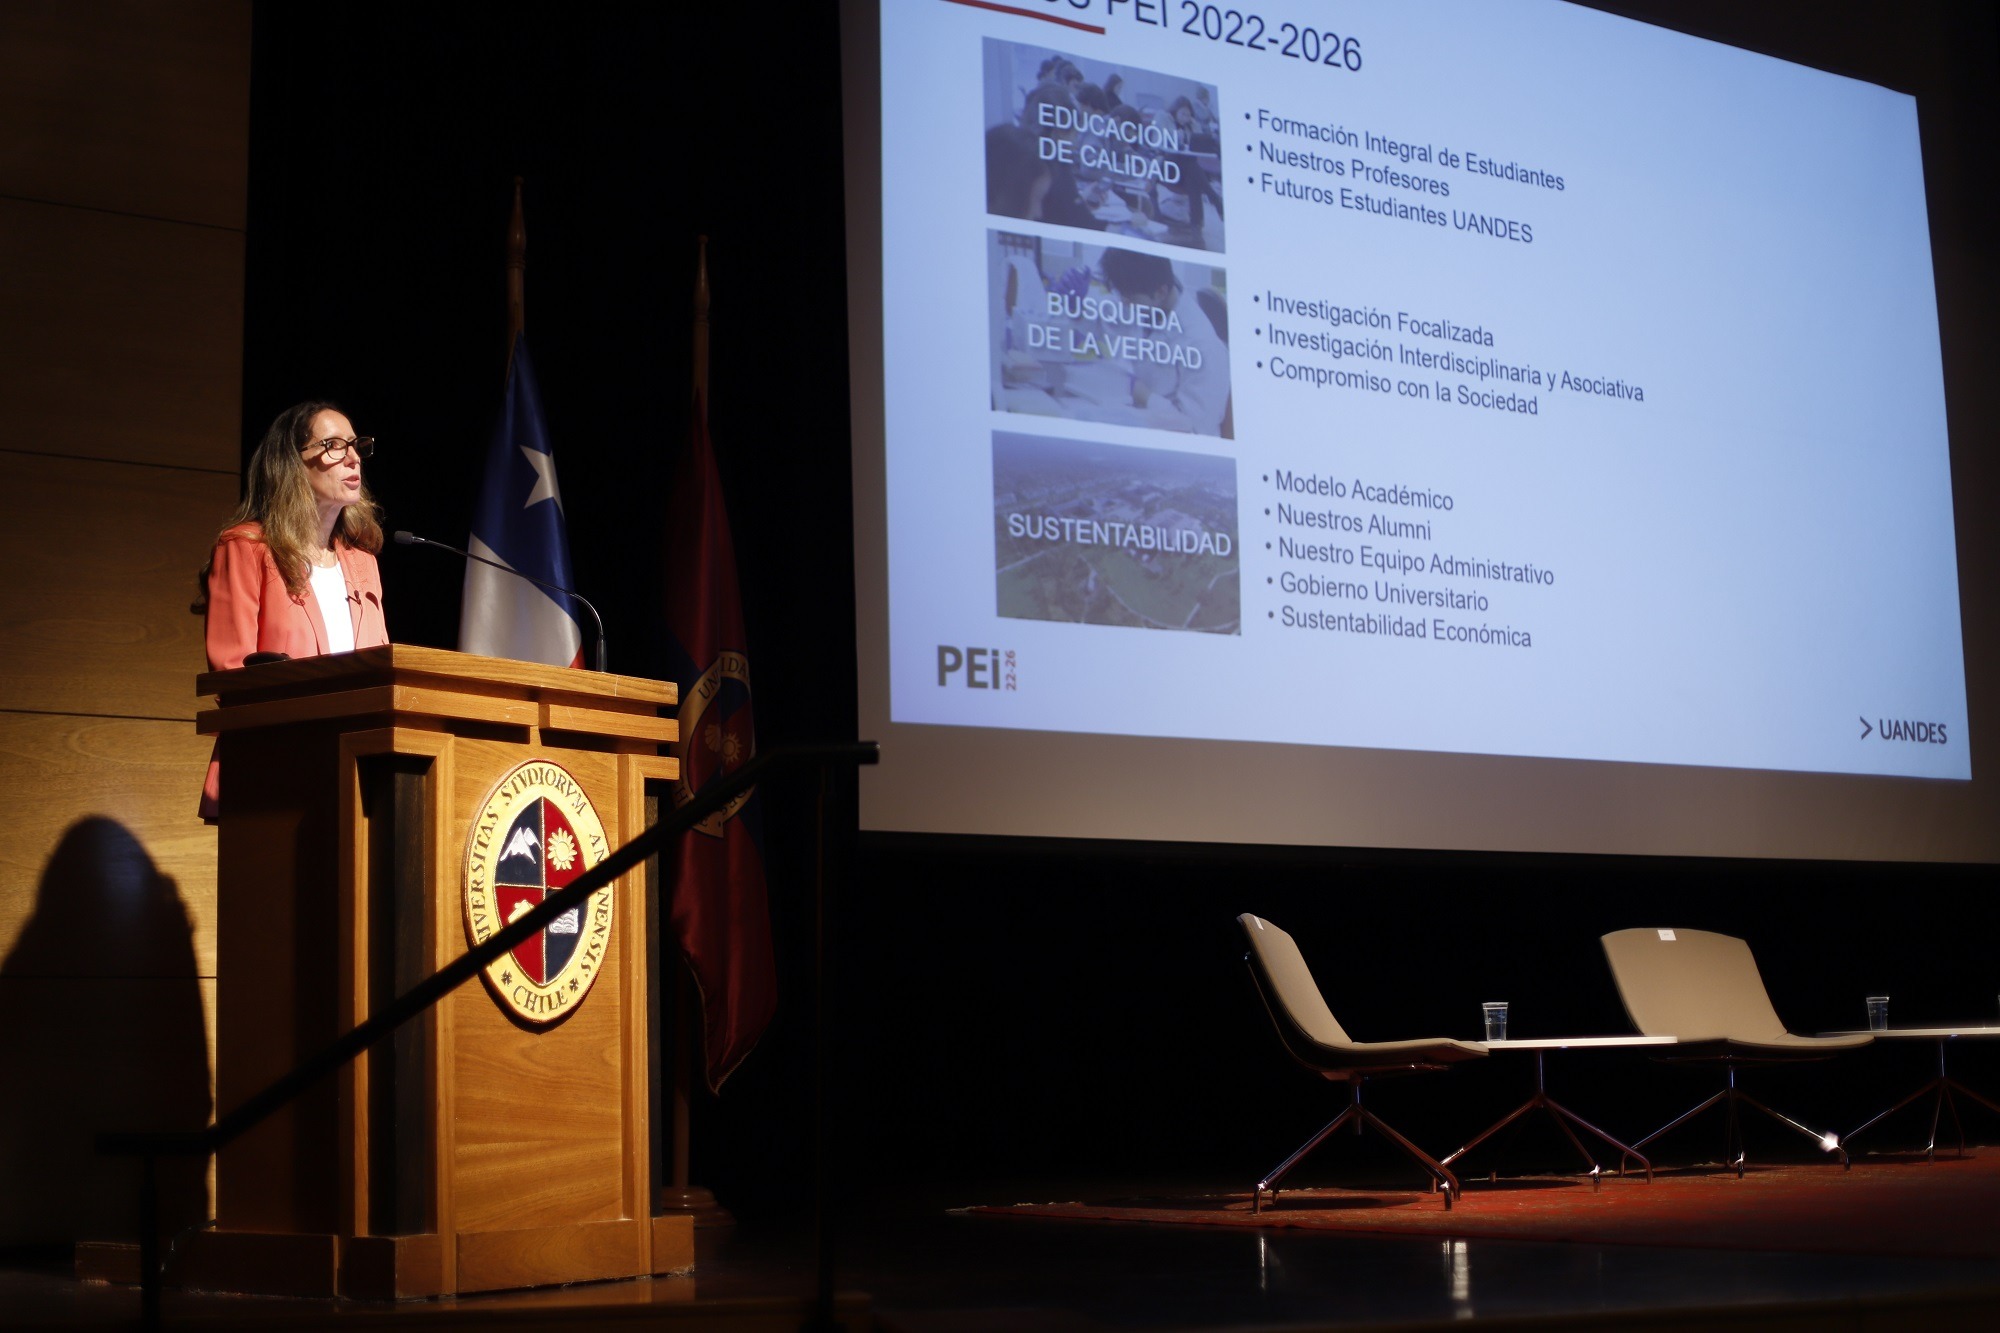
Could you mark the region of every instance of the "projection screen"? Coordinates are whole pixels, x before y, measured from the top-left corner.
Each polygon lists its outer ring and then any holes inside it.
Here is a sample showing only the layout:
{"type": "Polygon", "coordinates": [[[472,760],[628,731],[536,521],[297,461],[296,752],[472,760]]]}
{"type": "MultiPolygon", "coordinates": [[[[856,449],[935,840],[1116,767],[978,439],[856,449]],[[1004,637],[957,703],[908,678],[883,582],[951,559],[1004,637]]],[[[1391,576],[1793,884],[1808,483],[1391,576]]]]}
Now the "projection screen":
{"type": "Polygon", "coordinates": [[[885,751],[862,787],[864,829],[1159,840],[1706,855],[1985,860],[2000,850],[1991,785],[1975,777],[1936,288],[1915,97],[1565,3],[1141,3],[1136,0],[885,0],[844,10],[860,723],[885,751]]]}

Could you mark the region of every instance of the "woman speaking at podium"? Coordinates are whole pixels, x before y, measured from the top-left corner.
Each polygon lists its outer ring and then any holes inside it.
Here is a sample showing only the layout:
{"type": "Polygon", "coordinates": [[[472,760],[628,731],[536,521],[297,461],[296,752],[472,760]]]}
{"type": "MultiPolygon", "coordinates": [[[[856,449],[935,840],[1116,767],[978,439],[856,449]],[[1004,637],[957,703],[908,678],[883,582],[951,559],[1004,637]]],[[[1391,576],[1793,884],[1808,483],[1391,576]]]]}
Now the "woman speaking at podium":
{"type": "MultiPolygon", "coordinates": [[[[373,438],[356,436],[350,420],[331,403],[311,400],[288,409],[274,420],[249,461],[246,495],[219,534],[209,561],[200,572],[195,610],[204,614],[207,661],[211,670],[238,669],[253,654],[278,654],[295,658],[350,651],[388,643],[376,558],[383,541],[378,510],[362,479],[362,462],[373,452],[373,438]]],[[[213,823],[219,812],[219,763],[211,758],[200,804],[201,818],[213,823]]]]}

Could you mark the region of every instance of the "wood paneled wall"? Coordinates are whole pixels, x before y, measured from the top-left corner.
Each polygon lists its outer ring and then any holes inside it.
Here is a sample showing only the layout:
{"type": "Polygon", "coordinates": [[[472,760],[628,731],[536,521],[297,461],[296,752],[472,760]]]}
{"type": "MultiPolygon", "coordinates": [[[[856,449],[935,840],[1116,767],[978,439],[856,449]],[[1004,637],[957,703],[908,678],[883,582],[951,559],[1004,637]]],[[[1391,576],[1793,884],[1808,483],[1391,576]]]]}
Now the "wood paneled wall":
{"type": "MultiPolygon", "coordinates": [[[[11,815],[0,845],[0,1066],[15,1094],[0,1100],[0,1243],[111,1239],[134,1234],[135,1177],[90,1150],[99,1128],[198,1127],[212,1112],[215,838],[194,816],[209,745],[193,733],[193,678],[203,666],[200,620],[189,613],[194,571],[238,493],[250,48],[250,0],[8,0],[0,9],[0,361],[0,560],[11,574],[0,593],[0,787],[11,815]]],[[[183,1223],[208,1216],[209,1189],[196,1168],[167,1176],[165,1201],[183,1223]]]]}

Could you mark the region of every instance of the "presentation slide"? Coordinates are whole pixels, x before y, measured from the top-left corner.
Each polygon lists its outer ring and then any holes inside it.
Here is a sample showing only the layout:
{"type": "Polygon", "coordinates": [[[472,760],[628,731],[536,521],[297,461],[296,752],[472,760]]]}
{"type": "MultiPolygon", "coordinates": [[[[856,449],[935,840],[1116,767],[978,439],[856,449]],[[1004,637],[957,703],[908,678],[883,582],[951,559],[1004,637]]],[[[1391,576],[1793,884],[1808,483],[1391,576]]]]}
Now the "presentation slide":
{"type": "Polygon", "coordinates": [[[1884,88],[1561,3],[1293,3],[1250,9],[1138,0],[905,1],[879,9],[881,518],[887,721],[893,725],[1967,781],[1972,769],[1942,366],[1915,100],[1884,88]]]}

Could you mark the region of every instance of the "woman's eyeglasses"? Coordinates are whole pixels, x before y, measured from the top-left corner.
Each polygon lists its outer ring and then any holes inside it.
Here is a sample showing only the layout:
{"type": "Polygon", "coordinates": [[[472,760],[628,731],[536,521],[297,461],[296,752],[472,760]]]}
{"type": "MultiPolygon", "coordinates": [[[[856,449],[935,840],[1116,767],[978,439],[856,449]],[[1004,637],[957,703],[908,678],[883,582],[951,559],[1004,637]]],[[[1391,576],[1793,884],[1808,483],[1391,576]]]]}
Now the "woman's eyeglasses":
{"type": "Polygon", "coordinates": [[[374,437],[360,436],[347,439],[336,437],[309,443],[301,447],[302,454],[316,445],[322,450],[320,457],[329,464],[338,464],[344,460],[351,449],[358,459],[365,460],[371,457],[376,442],[374,437]]]}

